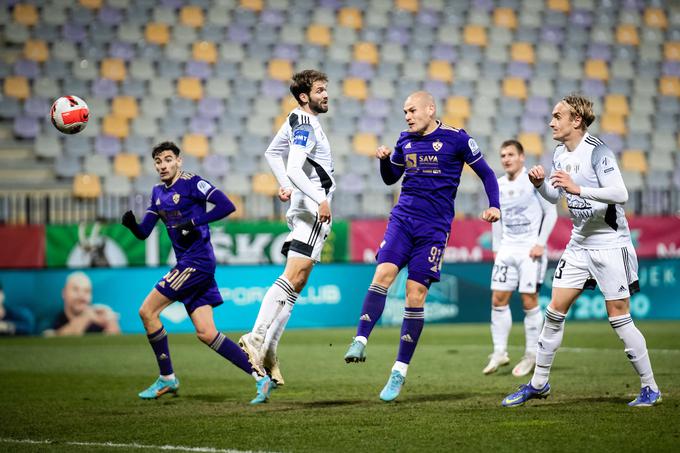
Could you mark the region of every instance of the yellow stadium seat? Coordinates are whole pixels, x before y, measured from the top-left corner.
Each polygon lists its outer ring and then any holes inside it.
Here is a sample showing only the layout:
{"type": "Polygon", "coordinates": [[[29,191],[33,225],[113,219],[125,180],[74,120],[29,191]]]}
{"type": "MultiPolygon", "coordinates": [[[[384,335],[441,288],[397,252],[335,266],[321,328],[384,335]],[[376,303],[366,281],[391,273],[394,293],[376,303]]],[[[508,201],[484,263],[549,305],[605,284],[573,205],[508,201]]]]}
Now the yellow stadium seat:
{"type": "Polygon", "coordinates": [[[270,60],[268,67],[268,75],[271,79],[283,81],[287,82],[290,81],[293,75],[293,68],[292,64],[289,60],[279,59],[270,60]]]}
{"type": "Polygon", "coordinates": [[[3,83],[4,93],[6,96],[21,99],[25,99],[30,97],[30,88],[27,79],[23,76],[9,76],[4,79],[4,85],[3,83]]]}
{"type": "Polygon", "coordinates": [[[464,30],[464,40],[465,44],[485,47],[487,45],[488,41],[486,30],[483,26],[479,25],[467,25],[464,30]]]}
{"type": "Polygon", "coordinates": [[[428,78],[433,80],[444,81],[442,82],[452,83],[454,79],[453,67],[449,62],[442,60],[433,60],[429,62],[428,71],[428,78]]]}
{"type": "Polygon", "coordinates": [[[419,4],[418,0],[396,0],[395,5],[397,9],[404,10],[413,13],[417,13],[419,9],[419,4]]]}
{"type": "Polygon", "coordinates": [[[310,44],[329,47],[332,41],[330,29],[327,26],[318,24],[311,24],[307,29],[306,36],[307,40],[310,44]]]}
{"type": "Polygon", "coordinates": [[[651,28],[659,28],[666,29],[668,25],[668,21],[664,10],[660,8],[649,7],[645,9],[644,17],[645,25],[651,28]]]}
{"type": "Polygon", "coordinates": [[[496,8],[493,15],[494,25],[497,27],[513,29],[517,28],[517,18],[513,9],[509,8],[496,8]]]}
{"type": "Polygon", "coordinates": [[[359,42],[354,45],[353,56],[354,60],[374,64],[378,64],[379,56],[377,48],[375,44],[370,42],[359,42]]]}
{"type": "Polygon", "coordinates": [[[49,50],[47,44],[44,42],[46,41],[29,39],[25,42],[23,50],[23,54],[25,58],[38,62],[44,62],[48,60],[49,56],[49,50]]]}
{"type": "Polygon", "coordinates": [[[150,23],[146,25],[145,33],[145,37],[146,41],[153,44],[162,45],[166,45],[170,39],[170,35],[168,25],[163,23],[150,23]]]}
{"type": "Polygon", "coordinates": [[[680,61],[680,41],[676,41],[674,42],[666,42],[664,45],[664,59],[672,61],[680,61]]]}
{"type": "Polygon", "coordinates": [[[178,80],[177,85],[178,96],[193,100],[200,100],[203,96],[203,88],[200,80],[196,78],[188,77],[183,77],[178,80]]]}
{"type": "Polygon", "coordinates": [[[204,16],[203,9],[198,6],[183,6],[180,11],[180,23],[186,26],[196,28],[202,28],[204,24],[204,16]]]}
{"type": "Polygon", "coordinates": [[[602,116],[601,123],[601,131],[605,133],[612,133],[621,135],[625,135],[627,133],[627,129],[624,115],[618,114],[610,114],[606,113],[602,116]]]}
{"type": "Polygon", "coordinates": [[[343,81],[343,94],[348,97],[357,99],[362,101],[366,99],[368,95],[368,91],[366,83],[363,79],[355,78],[348,78],[343,81]]]}
{"type": "Polygon", "coordinates": [[[194,43],[192,47],[192,55],[194,60],[206,62],[212,64],[216,63],[218,58],[218,52],[215,43],[207,41],[200,41],[194,43]]]}
{"type": "Polygon", "coordinates": [[[98,198],[102,192],[99,176],[92,174],[78,174],[74,177],[73,184],[73,193],[75,197],[82,198],[98,198]]]}
{"type": "Polygon", "coordinates": [[[101,8],[102,4],[102,0],[79,0],[80,5],[86,8],[91,9],[97,9],[101,8]]]}
{"type": "Polygon", "coordinates": [[[600,60],[588,59],[585,64],[585,74],[587,78],[607,81],[609,78],[609,73],[607,64],[604,60],[600,60]]]}
{"type": "Polygon", "coordinates": [[[642,173],[646,173],[648,169],[648,166],[645,154],[643,151],[637,150],[625,150],[621,156],[621,166],[623,170],[632,171],[637,171],[642,173]]]}
{"type": "Polygon", "coordinates": [[[187,134],[183,137],[182,146],[182,150],[188,154],[196,157],[201,159],[205,157],[209,154],[209,150],[208,141],[207,137],[201,134],[187,134]]]}
{"type": "Polygon", "coordinates": [[[118,58],[106,58],[102,61],[100,71],[102,77],[108,79],[116,81],[122,81],[126,79],[126,68],[125,64],[123,60],[118,58]]]}
{"type": "Polygon", "coordinates": [[[279,184],[277,180],[274,175],[268,172],[264,172],[252,175],[252,189],[254,193],[256,193],[268,196],[277,196],[279,189],[279,184]]]}
{"type": "Polygon", "coordinates": [[[661,95],[665,96],[669,96],[680,97],[680,78],[672,76],[665,76],[660,78],[659,83],[659,91],[661,95]]]}
{"type": "Polygon", "coordinates": [[[534,64],[535,62],[535,55],[533,46],[531,43],[523,42],[512,43],[511,50],[511,56],[512,60],[525,63],[534,64]]]}
{"type": "Polygon", "coordinates": [[[443,115],[441,119],[442,123],[455,128],[465,128],[466,122],[467,117],[451,112],[448,112],[443,115]]]}
{"type": "Polygon", "coordinates": [[[459,96],[449,96],[446,101],[446,113],[456,116],[460,116],[465,118],[469,118],[471,112],[469,100],[467,97],[459,96]]]}
{"type": "Polygon", "coordinates": [[[357,133],[353,138],[353,148],[355,152],[359,154],[373,157],[378,146],[378,140],[376,135],[371,133],[357,133]]]}
{"type": "Polygon", "coordinates": [[[540,135],[536,133],[520,133],[518,136],[518,140],[524,148],[527,154],[532,155],[539,156],[543,154],[543,142],[540,135]]]}
{"type": "Polygon", "coordinates": [[[291,95],[287,96],[285,96],[281,101],[281,111],[280,109],[281,114],[288,115],[289,112],[294,109],[298,107],[299,107],[299,105],[296,99],[291,95]]]}
{"type": "Polygon", "coordinates": [[[527,99],[527,88],[526,84],[524,80],[520,78],[508,78],[503,80],[503,95],[507,97],[523,99],[527,99]]]}
{"type": "Polygon", "coordinates": [[[234,219],[241,219],[245,218],[245,207],[242,196],[237,194],[229,193],[228,192],[227,196],[234,205],[236,209],[233,213],[229,215],[229,219],[233,220],[234,219]]]}
{"type": "Polygon", "coordinates": [[[355,8],[346,7],[340,9],[338,13],[338,21],[339,25],[350,28],[355,29],[361,29],[363,25],[361,12],[355,8]]]}
{"type": "MultiPolygon", "coordinates": [[[[14,6],[13,17],[15,22],[19,23],[26,26],[35,26],[38,22],[38,12],[36,7],[32,4],[25,4],[19,3],[14,6]]],[[[6,6],[3,8],[7,8],[6,6]]]]}
{"type": "Polygon", "coordinates": [[[629,113],[629,107],[626,95],[614,94],[610,94],[605,97],[605,104],[604,109],[605,113],[613,114],[626,115],[626,117],[629,113]]]}
{"type": "Polygon", "coordinates": [[[257,12],[261,12],[263,9],[263,0],[240,0],[240,8],[249,10],[257,12]]]}
{"type": "Polygon", "coordinates": [[[114,159],[114,169],[115,173],[124,176],[131,178],[137,178],[141,173],[141,165],[139,156],[137,154],[129,153],[118,153],[114,159]]]}
{"type": "Polygon", "coordinates": [[[548,0],[547,4],[548,8],[554,10],[562,12],[567,13],[570,11],[570,5],[569,0],[548,0]]]}
{"type": "Polygon", "coordinates": [[[616,36],[617,43],[624,45],[638,46],[640,41],[639,36],[637,29],[635,25],[629,24],[622,24],[617,27],[616,36]]]}
{"type": "Polygon", "coordinates": [[[132,119],[138,117],[138,107],[137,102],[135,97],[131,96],[119,96],[114,98],[112,102],[112,114],[118,116],[128,119],[132,119]]]}
{"type": "Polygon", "coordinates": [[[275,118],[272,124],[272,131],[274,134],[278,132],[279,129],[282,125],[287,119],[287,113],[282,113],[275,118]]]}
{"type": "Polygon", "coordinates": [[[119,138],[126,138],[129,134],[129,125],[128,121],[125,117],[114,115],[108,115],[104,117],[102,129],[104,134],[112,136],[119,138]]]}

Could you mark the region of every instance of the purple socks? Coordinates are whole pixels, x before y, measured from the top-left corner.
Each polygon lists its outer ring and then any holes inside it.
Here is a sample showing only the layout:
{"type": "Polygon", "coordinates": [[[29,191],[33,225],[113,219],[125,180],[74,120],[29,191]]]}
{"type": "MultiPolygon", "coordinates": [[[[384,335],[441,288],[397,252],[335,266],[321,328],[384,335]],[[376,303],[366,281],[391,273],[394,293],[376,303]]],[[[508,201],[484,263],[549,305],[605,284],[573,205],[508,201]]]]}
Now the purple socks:
{"type": "Polygon", "coordinates": [[[371,284],[367,292],[364,300],[359,323],[357,329],[357,336],[369,337],[373,329],[383,312],[387,295],[387,288],[375,284],[371,284]]]}
{"type": "Polygon", "coordinates": [[[155,354],[160,370],[160,375],[165,376],[173,374],[173,369],[171,361],[167,336],[167,332],[162,325],[161,328],[155,332],[147,335],[148,340],[155,354]]]}
{"type": "Polygon", "coordinates": [[[399,349],[396,361],[409,364],[413,355],[424,325],[424,308],[412,308],[406,307],[404,313],[404,319],[402,325],[399,349]]]}

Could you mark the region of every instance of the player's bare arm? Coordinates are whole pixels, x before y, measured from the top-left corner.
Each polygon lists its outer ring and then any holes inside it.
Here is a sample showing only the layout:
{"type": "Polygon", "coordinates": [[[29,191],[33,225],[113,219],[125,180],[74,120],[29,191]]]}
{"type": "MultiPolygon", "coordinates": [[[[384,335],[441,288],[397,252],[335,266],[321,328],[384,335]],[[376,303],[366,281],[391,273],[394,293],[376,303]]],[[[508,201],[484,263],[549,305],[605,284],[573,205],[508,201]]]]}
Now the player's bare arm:
{"type": "Polygon", "coordinates": [[[570,175],[563,171],[557,171],[550,176],[551,183],[554,188],[562,188],[568,193],[576,195],[580,195],[581,189],[578,185],[574,183],[570,175]]]}
{"type": "Polygon", "coordinates": [[[545,178],[545,173],[544,168],[540,165],[536,165],[531,168],[528,172],[528,174],[530,181],[536,188],[540,187],[543,183],[545,178]]]}

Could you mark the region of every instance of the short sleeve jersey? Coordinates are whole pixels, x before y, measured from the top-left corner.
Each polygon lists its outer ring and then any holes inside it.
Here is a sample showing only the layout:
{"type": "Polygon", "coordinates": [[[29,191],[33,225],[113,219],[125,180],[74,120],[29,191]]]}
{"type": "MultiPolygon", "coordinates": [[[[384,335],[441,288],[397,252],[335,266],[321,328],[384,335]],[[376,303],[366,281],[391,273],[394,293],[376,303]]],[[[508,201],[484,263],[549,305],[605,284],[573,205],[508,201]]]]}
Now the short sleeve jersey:
{"type": "Polygon", "coordinates": [[[173,226],[190,219],[195,218],[206,212],[206,203],[210,195],[216,189],[213,185],[199,176],[186,172],[182,172],[177,180],[169,187],[162,183],[155,186],[152,191],[150,204],[148,210],[158,215],[165,225],[175,253],[178,263],[189,264],[196,268],[205,272],[214,272],[216,265],[215,255],[210,240],[210,231],[208,225],[198,226],[189,231],[172,228],[173,226]]]}
{"type": "Polygon", "coordinates": [[[400,197],[392,211],[392,215],[413,217],[427,220],[437,227],[449,230],[454,216],[454,200],[465,163],[472,164],[484,158],[476,142],[464,130],[455,128],[439,123],[437,128],[429,134],[422,135],[405,131],[401,133],[391,159],[395,165],[405,166],[400,197]]]}

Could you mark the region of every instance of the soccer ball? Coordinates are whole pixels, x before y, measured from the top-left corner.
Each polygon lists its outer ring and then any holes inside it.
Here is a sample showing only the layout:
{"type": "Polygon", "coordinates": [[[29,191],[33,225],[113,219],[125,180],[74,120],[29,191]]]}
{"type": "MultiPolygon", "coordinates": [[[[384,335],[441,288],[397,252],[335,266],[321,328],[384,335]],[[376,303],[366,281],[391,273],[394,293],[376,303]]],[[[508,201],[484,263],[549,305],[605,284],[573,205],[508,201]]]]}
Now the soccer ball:
{"type": "Polygon", "coordinates": [[[75,134],[81,131],[86,127],[89,117],[89,110],[87,105],[81,98],[74,96],[64,96],[57,99],[53,104],[51,108],[50,115],[52,123],[60,132],[67,134],[75,134]]]}

